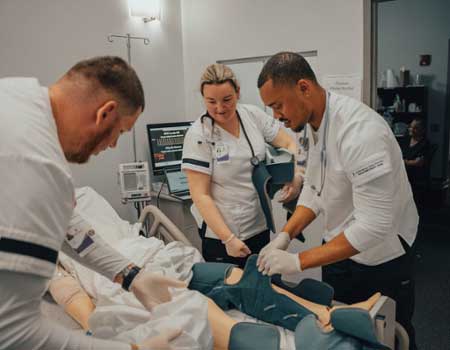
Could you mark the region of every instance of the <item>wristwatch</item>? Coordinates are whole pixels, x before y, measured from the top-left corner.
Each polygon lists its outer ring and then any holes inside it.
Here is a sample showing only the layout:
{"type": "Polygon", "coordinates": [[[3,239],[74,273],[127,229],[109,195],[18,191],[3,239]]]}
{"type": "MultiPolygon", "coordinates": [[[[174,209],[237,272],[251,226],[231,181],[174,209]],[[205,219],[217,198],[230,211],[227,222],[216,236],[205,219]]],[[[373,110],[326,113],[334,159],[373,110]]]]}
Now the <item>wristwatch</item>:
{"type": "Polygon", "coordinates": [[[128,266],[124,268],[121,272],[123,277],[122,286],[123,290],[129,291],[129,288],[132,282],[141,269],[137,266],[133,265],[135,266],[130,267],[128,266]]]}

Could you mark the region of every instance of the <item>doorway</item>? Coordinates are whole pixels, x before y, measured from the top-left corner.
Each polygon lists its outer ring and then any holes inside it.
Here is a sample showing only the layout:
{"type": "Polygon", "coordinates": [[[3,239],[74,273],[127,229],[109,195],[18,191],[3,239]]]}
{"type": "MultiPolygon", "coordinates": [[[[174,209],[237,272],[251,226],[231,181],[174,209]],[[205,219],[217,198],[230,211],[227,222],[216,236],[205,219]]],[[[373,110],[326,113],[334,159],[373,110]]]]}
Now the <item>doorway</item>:
{"type": "Polygon", "coordinates": [[[450,11],[450,2],[438,0],[364,0],[364,45],[365,100],[372,108],[384,111],[390,107],[398,114],[399,119],[422,115],[426,119],[427,135],[430,141],[438,146],[438,150],[433,158],[430,193],[431,199],[422,209],[418,234],[415,244],[416,254],[415,264],[416,276],[416,305],[413,321],[416,328],[416,341],[419,349],[450,349],[450,302],[448,297],[450,262],[447,255],[450,248],[450,222],[448,215],[450,208],[447,198],[449,153],[450,105],[450,23],[447,18],[450,11]],[[409,99],[401,92],[415,94],[415,91],[425,91],[426,102],[420,102],[409,99]],[[400,72],[402,65],[409,74],[409,81],[401,80],[400,72]],[[395,110],[393,104],[399,95],[400,104],[395,110]],[[392,79],[388,85],[387,76],[388,68],[392,79]],[[430,55],[428,60],[422,61],[422,55],[430,55]],[[380,91],[389,96],[380,99],[380,91]]]}

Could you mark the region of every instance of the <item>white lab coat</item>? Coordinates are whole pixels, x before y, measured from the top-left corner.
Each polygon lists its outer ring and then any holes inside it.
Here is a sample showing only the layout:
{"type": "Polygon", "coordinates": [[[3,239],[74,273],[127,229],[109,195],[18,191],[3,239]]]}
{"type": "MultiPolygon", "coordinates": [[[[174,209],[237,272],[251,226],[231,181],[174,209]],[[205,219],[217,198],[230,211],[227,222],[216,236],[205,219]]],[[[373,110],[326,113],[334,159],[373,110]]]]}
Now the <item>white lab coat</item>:
{"type": "MultiPolygon", "coordinates": [[[[0,113],[0,182],[2,186],[2,193],[0,197],[0,245],[2,237],[31,243],[58,251],[61,247],[66,229],[72,213],[74,204],[74,190],[70,170],[60,145],[56,126],[50,104],[48,89],[40,86],[36,79],[28,78],[0,78],[0,99],[2,106],[0,113]]],[[[33,257],[0,251],[0,269],[29,273],[51,278],[55,268],[55,264],[33,257]]]]}
{"type": "Polygon", "coordinates": [[[418,215],[402,158],[400,147],[386,122],[374,111],[357,100],[330,92],[328,96],[328,132],[325,136],[325,117],[317,133],[317,140],[315,144],[311,128],[309,128],[309,154],[304,188],[297,204],[312,209],[317,215],[323,213],[325,217],[325,231],[323,237],[328,242],[343,231],[350,244],[361,252],[350,259],[365,265],[378,265],[400,256],[405,253],[398,236],[401,236],[411,247],[416,237],[418,222],[418,215]],[[326,172],[321,153],[323,147],[324,137],[326,137],[326,172]],[[322,195],[318,195],[323,183],[322,195]],[[326,175],[324,182],[322,176],[324,171],[326,175]]]}
{"type": "MultiPolygon", "coordinates": [[[[71,173],[59,141],[56,124],[52,112],[47,88],[41,87],[35,78],[6,78],[0,80],[0,100],[2,104],[0,111],[0,181],[2,188],[0,199],[0,248],[4,238],[44,247],[56,251],[60,250],[74,208],[74,190],[71,173]]],[[[48,281],[53,275],[56,265],[46,260],[26,255],[13,253],[4,249],[0,253],[0,320],[2,330],[0,334],[0,349],[35,349],[39,348],[54,349],[113,349],[122,350],[130,348],[129,344],[83,336],[58,326],[52,325],[40,314],[40,301],[48,285],[48,281]]],[[[112,265],[116,267],[124,260],[117,256],[112,265]]],[[[103,262],[104,271],[111,270],[107,262],[103,262]]]]}
{"type": "MultiPolygon", "coordinates": [[[[252,173],[253,167],[250,162],[252,155],[250,147],[241,128],[239,138],[233,136],[216,124],[212,131],[210,118],[204,118],[203,125],[200,119],[196,120],[186,134],[183,149],[183,160],[182,169],[188,169],[211,175],[211,195],[227,226],[239,239],[244,240],[248,239],[267,229],[265,217],[260,204],[258,195],[252,181],[252,173]]],[[[279,131],[280,125],[277,121],[255,106],[251,105],[239,104],[237,109],[255,153],[259,160],[265,160],[265,143],[273,141],[279,131]]],[[[206,232],[206,237],[219,239],[209,228],[206,232]]],[[[200,218],[200,214],[195,206],[192,207],[194,217],[200,218]]],[[[201,226],[202,218],[197,222],[201,226]]]]}

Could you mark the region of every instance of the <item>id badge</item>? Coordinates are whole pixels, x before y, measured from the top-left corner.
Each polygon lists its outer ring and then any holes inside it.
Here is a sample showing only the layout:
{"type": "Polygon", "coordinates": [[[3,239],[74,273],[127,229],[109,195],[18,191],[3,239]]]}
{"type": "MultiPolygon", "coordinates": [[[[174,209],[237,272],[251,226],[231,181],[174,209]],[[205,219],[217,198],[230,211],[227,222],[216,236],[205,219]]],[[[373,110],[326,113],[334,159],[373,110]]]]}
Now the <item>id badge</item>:
{"type": "Polygon", "coordinates": [[[73,218],[71,222],[68,230],[66,234],[66,240],[71,247],[80,257],[84,257],[90,252],[95,249],[95,242],[94,240],[95,232],[93,228],[79,216],[73,218]]]}
{"type": "Polygon", "coordinates": [[[230,162],[229,147],[225,143],[219,142],[221,143],[216,143],[214,150],[215,154],[215,157],[218,164],[226,163],[230,162]]]}

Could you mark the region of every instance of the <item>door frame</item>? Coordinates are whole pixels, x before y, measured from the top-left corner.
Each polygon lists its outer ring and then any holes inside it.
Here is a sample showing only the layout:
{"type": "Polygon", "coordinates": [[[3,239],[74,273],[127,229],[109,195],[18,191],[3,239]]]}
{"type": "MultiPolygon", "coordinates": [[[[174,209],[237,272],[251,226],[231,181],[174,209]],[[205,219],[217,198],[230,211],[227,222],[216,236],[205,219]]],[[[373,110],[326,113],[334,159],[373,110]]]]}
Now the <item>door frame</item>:
{"type": "Polygon", "coordinates": [[[377,36],[378,28],[378,4],[382,2],[393,1],[396,0],[363,0],[363,102],[375,109],[376,107],[377,92],[378,56],[378,34],[377,36]]]}

